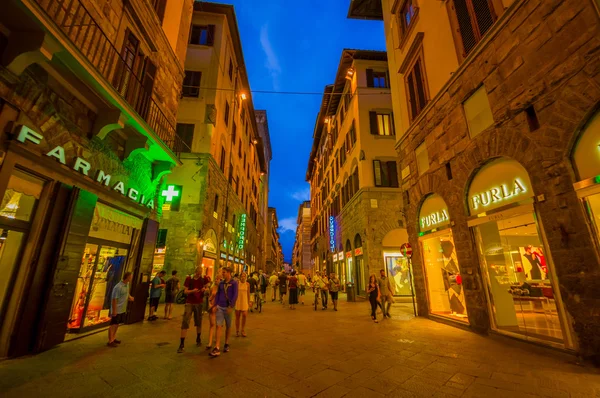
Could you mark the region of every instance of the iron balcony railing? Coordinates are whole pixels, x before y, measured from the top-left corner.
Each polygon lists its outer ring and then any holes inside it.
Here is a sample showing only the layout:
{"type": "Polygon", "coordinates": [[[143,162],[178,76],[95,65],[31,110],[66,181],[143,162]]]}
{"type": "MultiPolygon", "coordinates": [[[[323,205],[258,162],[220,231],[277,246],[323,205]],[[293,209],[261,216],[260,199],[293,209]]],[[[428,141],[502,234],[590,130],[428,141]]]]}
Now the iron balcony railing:
{"type": "Polygon", "coordinates": [[[128,54],[119,52],[100,27],[90,13],[79,0],[35,0],[50,18],[97,70],[136,111],[148,124],[156,134],[173,152],[178,153],[186,151],[187,145],[176,133],[175,128],[157,104],[152,97],[153,80],[156,73],[155,69],[149,73],[145,65],[140,65],[141,61],[128,54]]]}

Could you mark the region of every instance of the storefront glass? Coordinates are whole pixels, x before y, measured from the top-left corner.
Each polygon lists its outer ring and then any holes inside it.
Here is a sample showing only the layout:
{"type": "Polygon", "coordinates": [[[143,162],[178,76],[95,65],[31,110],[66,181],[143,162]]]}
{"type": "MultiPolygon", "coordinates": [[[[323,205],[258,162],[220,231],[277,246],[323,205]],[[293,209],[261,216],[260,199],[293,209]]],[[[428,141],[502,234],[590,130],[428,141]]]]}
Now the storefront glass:
{"type": "Polygon", "coordinates": [[[429,302],[430,312],[433,314],[439,315],[466,322],[468,322],[467,311],[462,280],[459,269],[454,244],[452,233],[450,229],[447,229],[420,239],[420,242],[426,274],[427,289],[429,302]]]}
{"type": "Polygon", "coordinates": [[[549,272],[544,247],[538,231],[535,218],[532,211],[505,219],[483,223],[475,227],[480,258],[491,296],[495,325],[498,329],[537,339],[559,343],[563,343],[563,335],[553,287],[549,278],[549,272]]]}
{"type": "Polygon", "coordinates": [[[408,260],[399,253],[393,254],[384,253],[384,258],[386,266],[387,275],[392,281],[394,289],[394,295],[399,296],[407,296],[411,297],[413,294],[412,286],[411,285],[412,277],[410,272],[408,260]]]}
{"type": "Polygon", "coordinates": [[[12,279],[11,276],[16,268],[20,258],[19,254],[23,243],[25,234],[22,232],[11,230],[4,228],[0,228],[0,273],[6,277],[0,278],[0,310],[2,309],[3,303],[6,295],[8,291],[9,285],[12,279]]]}

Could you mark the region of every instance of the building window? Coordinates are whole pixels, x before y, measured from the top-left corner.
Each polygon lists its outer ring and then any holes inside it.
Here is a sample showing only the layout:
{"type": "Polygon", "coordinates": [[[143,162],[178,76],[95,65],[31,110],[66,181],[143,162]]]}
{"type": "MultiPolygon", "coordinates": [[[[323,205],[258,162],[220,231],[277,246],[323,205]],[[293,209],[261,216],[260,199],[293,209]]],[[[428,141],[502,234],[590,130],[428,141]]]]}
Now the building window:
{"type": "Polygon", "coordinates": [[[232,141],[235,143],[237,135],[237,126],[235,122],[233,122],[232,135],[232,141]]]}
{"type": "Polygon", "coordinates": [[[215,25],[209,25],[205,26],[201,25],[192,25],[192,27],[190,35],[190,39],[189,43],[195,45],[199,45],[214,46],[214,37],[215,25]]]}
{"type": "Polygon", "coordinates": [[[386,161],[374,160],[373,163],[375,183],[375,187],[397,187],[400,185],[398,183],[397,166],[395,161],[386,161]]]}
{"type": "Polygon", "coordinates": [[[367,69],[366,74],[367,72],[367,87],[374,88],[389,88],[389,82],[388,75],[387,71],[375,71],[371,69],[367,69]]]}
{"type": "Polygon", "coordinates": [[[226,101],[225,104],[225,109],[224,118],[225,124],[227,127],[229,123],[229,119],[230,107],[228,101],[226,101]]]}
{"type": "Polygon", "coordinates": [[[166,0],[151,0],[151,4],[162,24],[164,18],[166,4],[166,0]]]}
{"type": "Polygon", "coordinates": [[[182,148],[181,152],[189,152],[191,151],[194,134],[194,129],[195,125],[193,124],[177,123],[176,128],[176,134],[183,140],[186,145],[182,148]]]}
{"type": "Polygon", "coordinates": [[[214,212],[218,212],[219,196],[218,194],[215,194],[214,204],[213,206],[213,210],[214,212]]]}
{"type": "Polygon", "coordinates": [[[412,66],[406,74],[405,78],[406,90],[408,98],[411,121],[415,119],[425,107],[428,101],[428,94],[426,89],[424,68],[422,55],[419,55],[414,62],[412,66]]]}
{"type": "Polygon", "coordinates": [[[427,147],[425,142],[424,142],[418,146],[415,151],[419,176],[424,174],[429,168],[429,160],[427,147]]]}
{"type": "Polygon", "coordinates": [[[473,138],[489,127],[493,125],[494,121],[485,86],[482,86],[463,103],[463,106],[471,138],[473,138]]]}
{"type": "Polygon", "coordinates": [[[199,97],[200,86],[201,78],[202,73],[198,71],[190,71],[186,70],[182,88],[182,97],[199,97]]]}
{"type": "Polygon", "coordinates": [[[375,135],[386,136],[391,136],[395,135],[393,123],[393,113],[382,113],[374,111],[369,112],[370,120],[370,130],[371,134],[375,135]]]}
{"type": "Polygon", "coordinates": [[[233,63],[231,59],[230,58],[229,66],[228,75],[229,73],[230,80],[234,81],[233,80],[233,63]]]}
{"type": "Polygon", "coordinates": [[[418,13],[418,8],[415,0],[405,0],[403,6],[399,9],[398,16],[398,22],[400,34],[400,39],[403,40],[406,36],[412,27],[418,13]]]}
{"type": "Polygon", "coordinates": [[[226,156],[225,148],[222,146],[221,152],[220,163],[220,168],[223,173],[225,172],[226,156]]]}
{"type": "Polygon", "coordinates": [[[241,160],[242,156],[242,144],[241,137],[239,141],[238,152],[238,156],[241,160]]]}
{"type": "Polygon", "coordinates": [[[462,45],[463,57],[466,57],[493,25],[497,18],[490,0],[454,0],[451,5],[453,13],[456,18],[453,22],[457,26],[457,30],[460,34],[459,39],[462,45]]]}

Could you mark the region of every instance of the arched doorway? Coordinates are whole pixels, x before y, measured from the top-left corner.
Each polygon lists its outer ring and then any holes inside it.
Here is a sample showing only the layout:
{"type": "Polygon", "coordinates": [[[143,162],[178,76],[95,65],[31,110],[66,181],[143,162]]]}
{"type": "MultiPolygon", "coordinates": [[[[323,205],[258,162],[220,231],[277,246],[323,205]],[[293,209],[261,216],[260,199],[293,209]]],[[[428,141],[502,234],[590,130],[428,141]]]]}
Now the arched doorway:
{"type": "Polygon", "coordinates": [[[470,217],[468,221],[476,241],[482,275],[486,284],[492,327],[499,332],[526,339],[562,346],[564,342],[564,317],[555,274],[552,270],[551,260],[541,232],[541,227],[534,204],[535,194],[527,171],[519,162],[508,158],[498,158],[486,164],[476,172],[467,188],[467,198],[470,217]]]}

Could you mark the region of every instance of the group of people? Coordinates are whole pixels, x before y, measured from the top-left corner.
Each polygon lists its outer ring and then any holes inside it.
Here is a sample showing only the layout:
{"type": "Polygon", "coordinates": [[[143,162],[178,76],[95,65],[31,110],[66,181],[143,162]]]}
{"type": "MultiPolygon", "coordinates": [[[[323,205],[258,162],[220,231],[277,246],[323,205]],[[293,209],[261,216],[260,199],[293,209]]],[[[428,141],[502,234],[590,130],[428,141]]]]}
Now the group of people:
{"type": "Polygon", "coordinates": [[[285,272],[278,273],[274,270],[269,280],[269,284],[272,290],[272,301],[277,301],[277,292],[279,292],[279,301],[284,305],[288,304],[290,309],[295,309],[297,304],[305,305],[305,297],[307,288],[312,289],[316,294],[320,295],[320,299],[322,304],[322,310],[328,309],[328,295],[330,295],[334,307],[334,311],[338,311],[337,307],[338,299],[338,294],[341,289],[341,282],[335,273],[331,273],[328,278],[326,271],[316,272],[313,279],[310,274],[306,275],[302,272],[297,273],[293,270],[289,275],[285,272]],[[288,300],[286,304],[286,296],[288,296],[288,300]]]}

